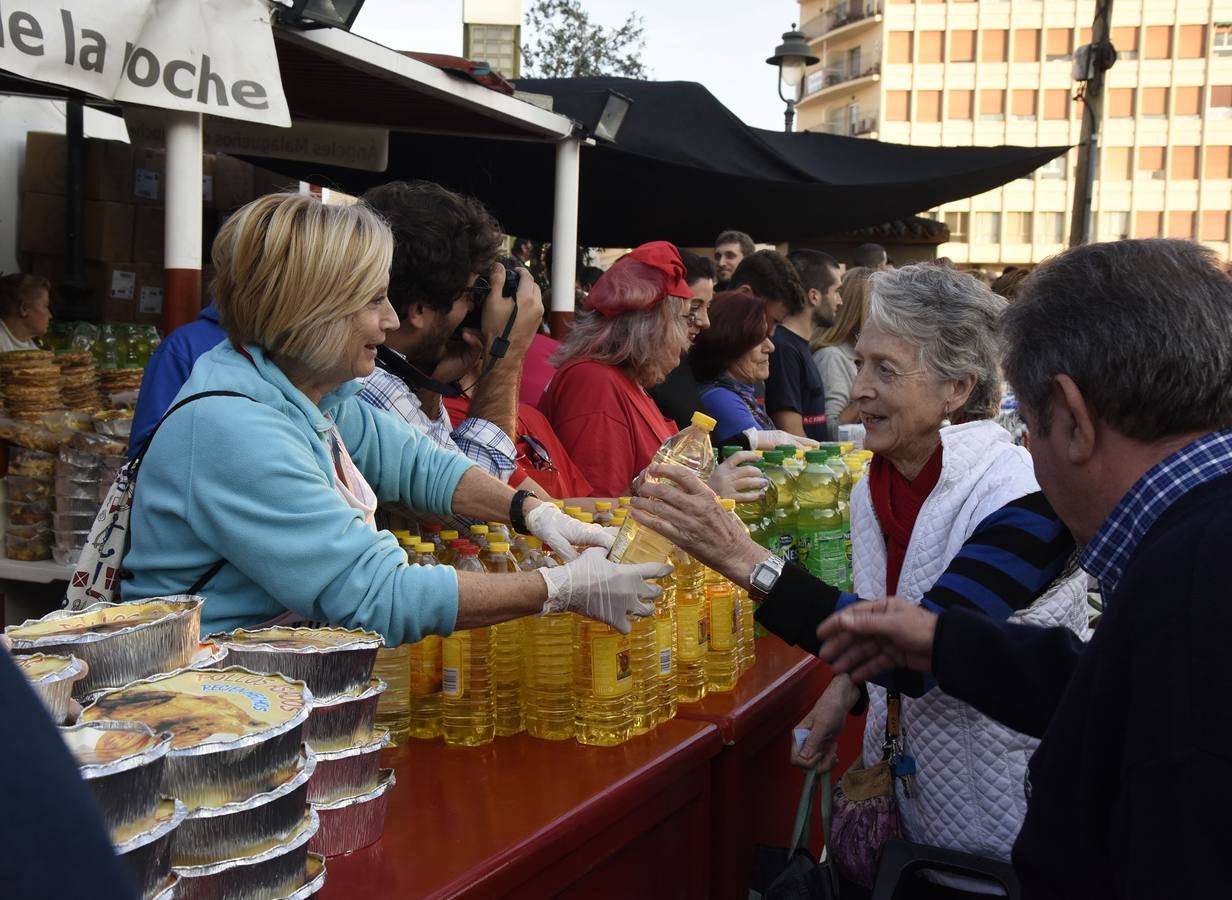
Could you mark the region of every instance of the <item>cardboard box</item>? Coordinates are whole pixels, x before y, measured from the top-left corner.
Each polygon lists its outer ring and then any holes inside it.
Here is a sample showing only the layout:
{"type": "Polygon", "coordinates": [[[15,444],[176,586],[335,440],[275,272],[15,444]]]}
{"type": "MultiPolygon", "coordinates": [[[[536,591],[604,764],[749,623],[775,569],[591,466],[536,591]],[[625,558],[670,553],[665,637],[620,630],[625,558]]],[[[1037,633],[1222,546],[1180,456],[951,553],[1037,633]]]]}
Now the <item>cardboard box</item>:
{"type": "MultiPolygon", "coordinates": [[[[127,203],[132,194],[133,158],[131,145],[123,142],[87,138],[84,142],[83,178],[84,196],[88,199],[127,203]]],[[[27,134],[23,187],[27,191],[39,193],[64,195],[66,188],[66,139],[63,134],[32,132],[27,134]]]]}
{"type": "MultiPolygon", "coordinates": [[[[128,262],[109,263],[88,261],[85,266],[85,279],[92,292],[92,300],[96,318],[112,322],[137,322],[137,310],[140,294],[140,267],[128,262]]],[[[65,269],[64,259],[58,256],[34,255],[30,257],[30,272],[48,278],[54,285],[63,280],[65,269]]]]}
{"type": "Polygon", "coordinates": [[[216,154],[204,154],[202,162],[202,196],[204,209],[216,209],[214,187],[214,182],[217,159],[216,154]]]}
{"type": "Polygon", "coordinates": [[[134,321],[161,325],[163,320],[163,308],[165,292],[165,279],[163,265],[137,264],[134,268],[136,277],[135,298],[135,317],[134,321]]]}
{"type": "Polygon", "coordinates": [[[216,158],[213,181],[214,207],[221,210],[232,210],[242,206],[254,198],[254,167],[247,163],[224,154],[218,154],[216,158]]]}
{"type": "Polygon", "coordinates": [[[132,261],[139,263],[147,263],[162,266],[165,259],[165,214],[163,208],[150,206],[139,205],[134,207],[134,221],[132,243],[132,261]]]}
{"type": "Polygon", "coordinates": [[[132,199],[135,204],[161,206],[165,201],[165,154],[163,150],[145,147],[138,147],[133,152],[132,199]]]}
{"type": "MultiPolygon", "coordinates": [[[[128,204],[91,200],[83,203],[84,254],[87,259],[102,261],[130,261],[132,254],[132,242],[134,222],[134,207],[128,204]]],[[[63,255],[65,250],[65,197],[56,195],[27,192],[23,198],[19,244],[22,253],[63,255]]]]}

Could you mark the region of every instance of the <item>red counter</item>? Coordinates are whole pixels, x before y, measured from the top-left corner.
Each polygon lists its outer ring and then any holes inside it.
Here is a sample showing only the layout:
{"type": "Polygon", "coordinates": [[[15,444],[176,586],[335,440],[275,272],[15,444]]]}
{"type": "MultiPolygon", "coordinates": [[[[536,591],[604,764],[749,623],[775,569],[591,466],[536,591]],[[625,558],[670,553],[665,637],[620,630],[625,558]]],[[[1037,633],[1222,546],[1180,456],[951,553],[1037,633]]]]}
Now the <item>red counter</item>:
{"type": "Polygon", "coordinates": [[[323,900],[366,898],[474,897],[703,898],[709,896],[711,763],[723,747],[716,727],[706,722],[677,719],[615,748],[585,748],[573,742],[540,741],[523,734],[474,749],[450,749],[440,741],[415,741],[387,752],[384,764],[394,766],[399,781],[392,794],[383,838],[374,845],[349,855],[329,859],[323,900]]]}

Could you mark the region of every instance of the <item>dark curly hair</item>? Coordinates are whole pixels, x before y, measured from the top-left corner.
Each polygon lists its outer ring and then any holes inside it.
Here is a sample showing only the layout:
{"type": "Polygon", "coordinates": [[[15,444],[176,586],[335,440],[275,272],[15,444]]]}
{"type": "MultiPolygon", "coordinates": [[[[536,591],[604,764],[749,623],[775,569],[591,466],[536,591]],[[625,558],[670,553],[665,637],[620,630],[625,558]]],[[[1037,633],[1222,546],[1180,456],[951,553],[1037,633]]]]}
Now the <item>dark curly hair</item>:
{"type": "Polygon", "coordinates": [[[363,195],[362,200],[386,219],[393,233],[395,246],[390,276],[389,299],[401,318],[417,303],[438,311],[447,311],[466,288],[470,274],[487,274],[498,257],[501,243],[501,229],[497,222],[478,200],[457,194],[429,181],[397,181],[374,187],[363,195]]]}
{"type": "Polygon", "coordinates": [[[774,250],[761,250],[743,258],[735,270],[728,286],[732,290],[747,284],[753,293],[768,302],[777,302],[785,305],[789,315],[795,315],[805,307],[805,294],[796,269],[786,257],[774,250]]]}
{"type": "Polygon", "coordinates": [[[726,371],[731,364],[760,343],[774,330],[767,313],[765,300],[741,291],[724,291],[715,295],[709,309],[710,326],[698,336],[688,355],[688,361],[696,379],[702,383],[711,382],[726,371]]]}

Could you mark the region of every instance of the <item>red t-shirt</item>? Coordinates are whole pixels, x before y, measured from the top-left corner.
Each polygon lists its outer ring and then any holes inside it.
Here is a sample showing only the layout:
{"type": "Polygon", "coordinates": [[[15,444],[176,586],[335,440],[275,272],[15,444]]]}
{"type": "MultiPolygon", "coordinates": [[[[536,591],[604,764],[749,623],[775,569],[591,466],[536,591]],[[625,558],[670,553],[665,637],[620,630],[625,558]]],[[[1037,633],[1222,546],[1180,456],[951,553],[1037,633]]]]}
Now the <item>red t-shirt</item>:
{"type": "Polygon", "coordinates": [[[939,445],[914,480],[910,482],[899,473],[888,460],[878,454],[873,457],[869,470],[870,498],[886,541],[886,595],[896,593],[905,556],[920,510],[939,480],[942,467],[942,447],[939,445]]]}
{"type": "MultiPolygon", "coordinates": [[[[516,461],[517,468],[509,478],[510,486],[516,488],[529,476],[554,499],[562,499],[593,496],[593,488],[572,460],[546,418],[535,408],[525,403],[519,403],[516,446],[518,454],[516,461]],[[538,443],[547,454],[551,461],[542,459],[542,455],[531,441],[538,443]]],[[[467,416],[470,402],[467,397],[442,398],[453,428],[456,428],[467,416]]]]}
{"type": "Polygon", "coordinates": [[[560,342],[544,334],[537,334],[532,340],[523,361],[522,380],[520,388],[520,399],[522,403],[534,406],[538,405],[549,382],[557,370],[548,360],[560,348],[560,342]]]}
{"type": "Polygon", "coordinates": [[[618,368],[590,360],[570,360],[557,371],[539,405],[540,410],[548,418],[573,460],[600,496],[618,496],[627,492],[633,479],[651,460],[663,441],[679,431],[675,422],[666,419],[645,390],[618,368]]]}

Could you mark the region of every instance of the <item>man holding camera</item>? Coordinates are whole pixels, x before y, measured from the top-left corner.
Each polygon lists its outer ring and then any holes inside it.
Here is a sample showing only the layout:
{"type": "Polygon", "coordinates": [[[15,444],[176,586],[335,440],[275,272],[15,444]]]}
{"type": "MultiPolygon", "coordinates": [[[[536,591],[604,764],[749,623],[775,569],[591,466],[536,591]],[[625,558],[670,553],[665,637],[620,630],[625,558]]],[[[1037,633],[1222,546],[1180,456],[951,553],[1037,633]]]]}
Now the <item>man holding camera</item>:
{"type": "Polygon", "coordinates": [[[491,474],[506,481],[515,468],[518,399],[523,359],[544,313],[540,291],[527,269],[508,270],[498,259],[501,237],[497,223],[478,201],[454,193],[429,181],[392,182],[369,190],[362,199],[385,217],[393,232],[395,244],[388,296],[401,321],[400,327],[390,334],[360,395],[367,403],[396,413],[440,445],[461,452],[491,474]],[[453,429],[440,395],[461,393],[452,383],[474,367],[475,357],[485,358],[466,419],[453,429]],[[506,279],[518,278],[516,289],[506,289],[506,279]]]}

